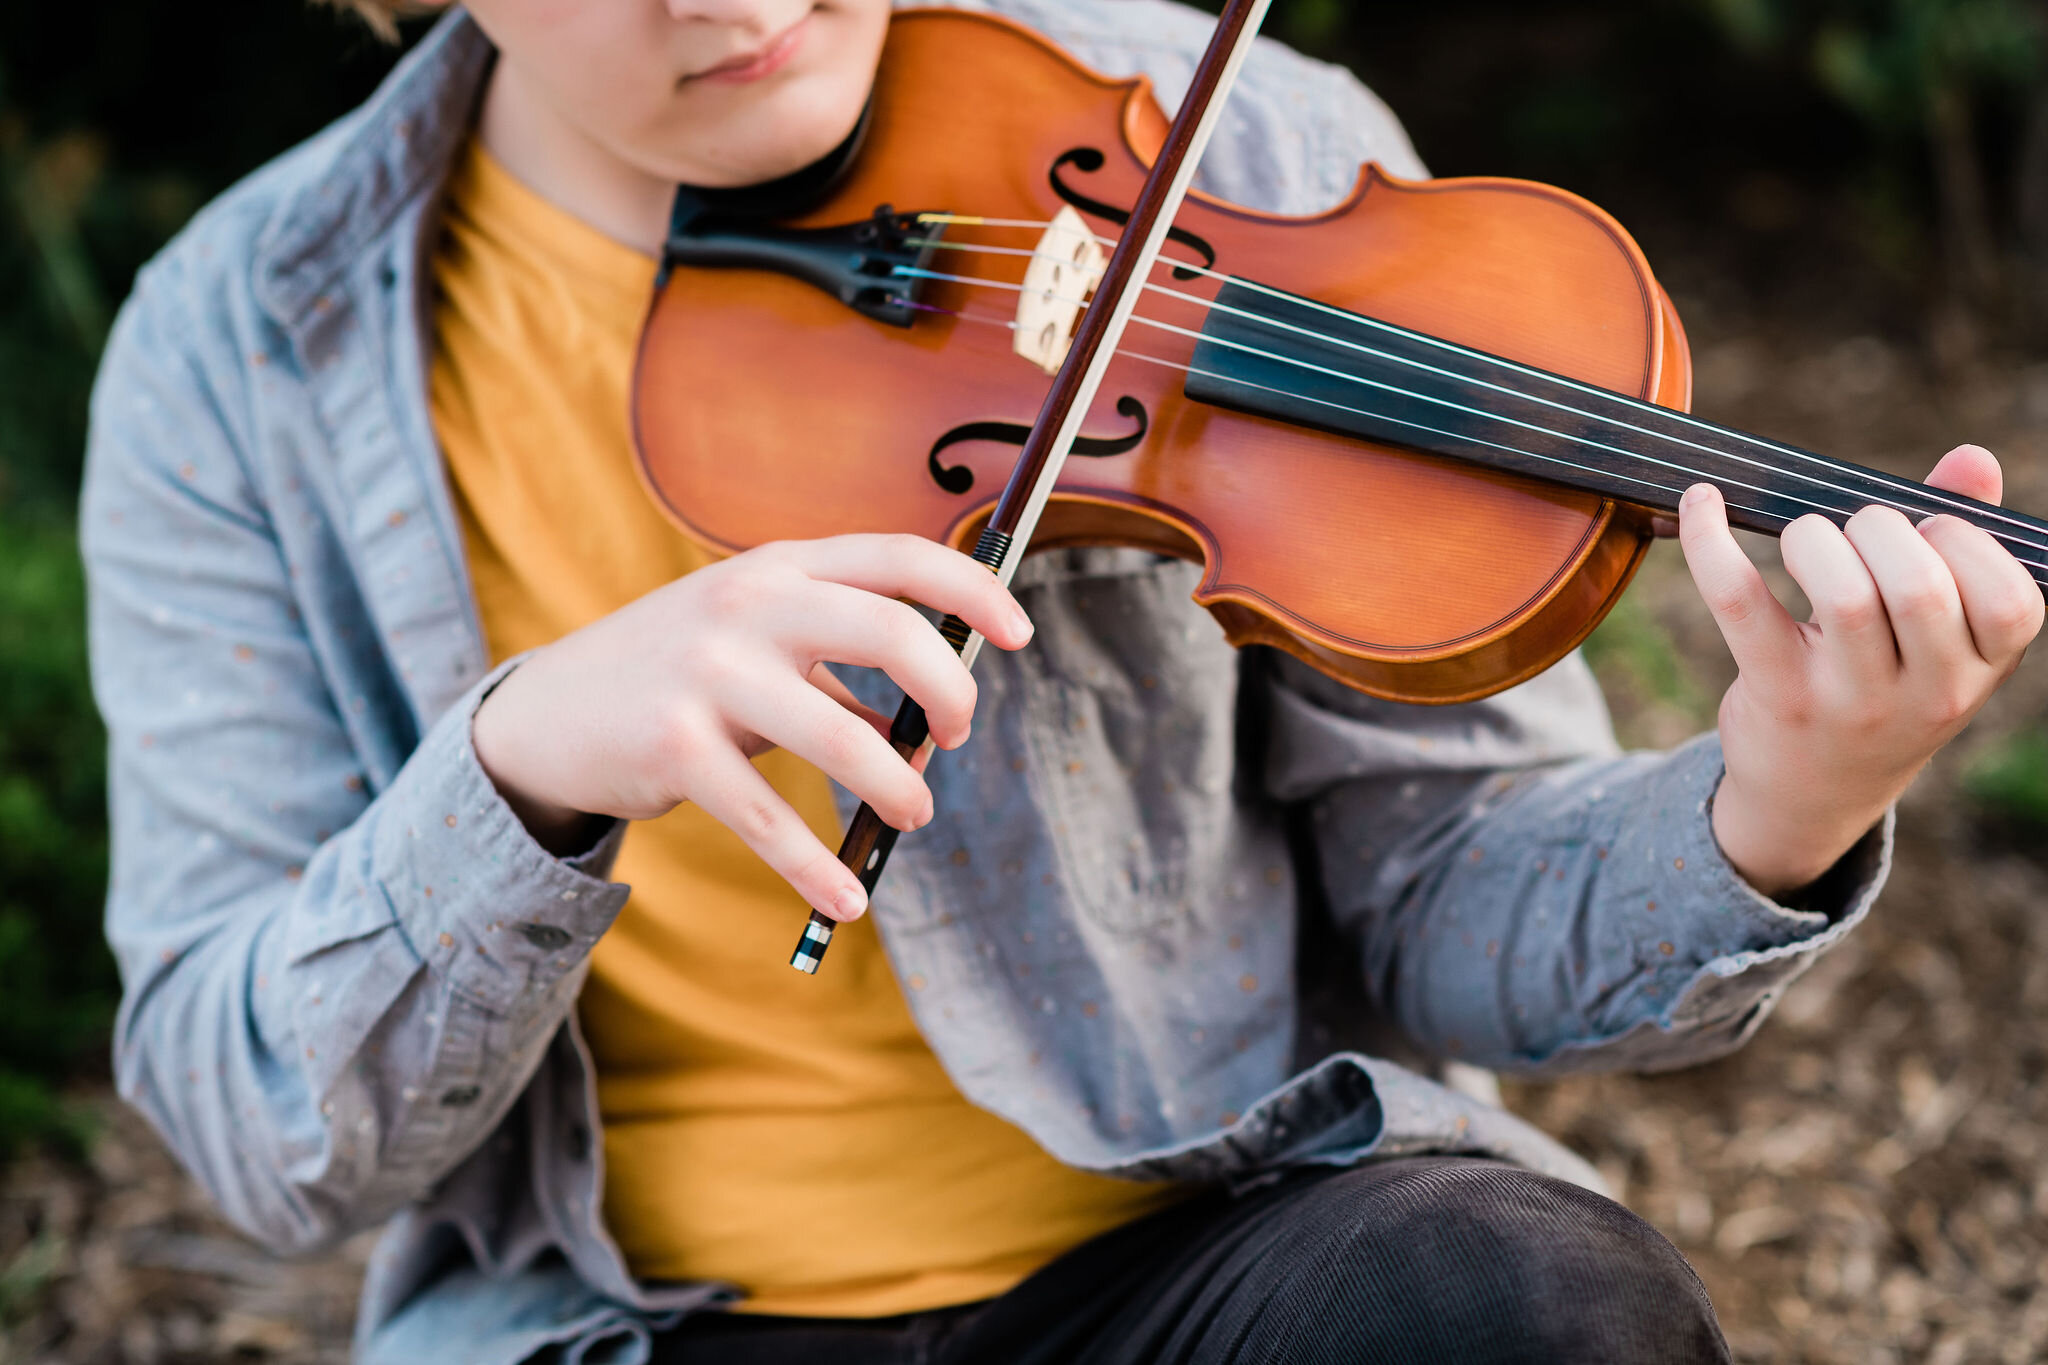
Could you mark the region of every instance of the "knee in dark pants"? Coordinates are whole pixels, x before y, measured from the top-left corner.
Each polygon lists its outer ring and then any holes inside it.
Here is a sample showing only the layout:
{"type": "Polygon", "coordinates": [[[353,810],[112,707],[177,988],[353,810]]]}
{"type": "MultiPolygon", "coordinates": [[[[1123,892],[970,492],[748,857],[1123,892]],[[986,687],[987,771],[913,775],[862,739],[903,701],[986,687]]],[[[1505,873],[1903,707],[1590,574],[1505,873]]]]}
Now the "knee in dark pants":
{"type": "Polygon", "coordinates": [[[1722,1365],[1730,1359],[1704,1288],[1676,1248],[1647,1223],[1617,1203],[1568,1183],[1502,1164],[1462,1158],[1416,1158],[1362,1167],[1322,1181],[1301,1204],[1290,1235],[1298,1249],[1261,1309],[1253,1336],[1295,1321],[1257,1350],[1248,1337],[1237,1359],[1247,1361],[1518,1363],[1629,1362],[1633,1365],[1722,1365]]]}

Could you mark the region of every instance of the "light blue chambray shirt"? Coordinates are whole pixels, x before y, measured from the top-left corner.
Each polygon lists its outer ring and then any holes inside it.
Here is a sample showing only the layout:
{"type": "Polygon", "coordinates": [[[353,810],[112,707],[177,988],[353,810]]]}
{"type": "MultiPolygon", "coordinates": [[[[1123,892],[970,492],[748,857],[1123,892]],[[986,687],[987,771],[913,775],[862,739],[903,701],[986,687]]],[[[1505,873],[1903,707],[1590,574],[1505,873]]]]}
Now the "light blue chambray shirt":
{"type": "MultiPolygon", "coordinates": [[[[143,272],[114,332],[94,400],[83,517],[96,693],[110,729],[114,857],[107,925],[126,983],[115,1053],[119,1083],[240,1227],[285,1252],[389,1221],[361,1303],[358,1356],[370,1362],[640,1362],[653,1325],[732,1297],[723,1286],[635,1283],[604,1226],[591,1064],[573,1009],[591,948],[627,897],[606,875],[624,830],[566,862],[536,846],[476,764],[470,715],[492,681],[425,399],[427,270],[440,187],[466,137],[491,51],[459,13],[412,53],[366,106],[224,195],[143,272]]],[[[1287,1165],[1429,1151],[1485,1153],[1593,1184],[1587,1165],[1510,1114],[1431,1079],[1447,1060],[1530,1074],[1697,1063],[1741,1044],[1788,982],[1866,913],[1889,855],[1882,830],[1852,853],[1831,904],[1793,911],[1750,891],[1717,850],[1705,813],[1722,768],[1711,736],[1668,754],[1617,755],[1597,690],[1576,658],[1490,702],[1431,710],[1370,701],[1265,650],[1233,651],[1190,597],[1192,569],[1133,552],[1039,555],[1017,586],[1039,629],[1028,651],[984,656],[976,740],[931,769],[939,817],[898,850],[873,910],[919,1025],[962,1092],[1073,1165],[1123,1176],[1245,1183],[1287,1165]]],[[[1352,77],[1265,43],[1249,64],[1203,175],[1210,190],[1267,209],[1308,212],[1339,200],[1363,159],[1421,173],[1397,123],[1352,77]]],[[[1156,0],[1011,0],[1001,5],[1107,72],[1148,71],[1170,105],[1183,88],[1209,21],[1156,0]]]]}

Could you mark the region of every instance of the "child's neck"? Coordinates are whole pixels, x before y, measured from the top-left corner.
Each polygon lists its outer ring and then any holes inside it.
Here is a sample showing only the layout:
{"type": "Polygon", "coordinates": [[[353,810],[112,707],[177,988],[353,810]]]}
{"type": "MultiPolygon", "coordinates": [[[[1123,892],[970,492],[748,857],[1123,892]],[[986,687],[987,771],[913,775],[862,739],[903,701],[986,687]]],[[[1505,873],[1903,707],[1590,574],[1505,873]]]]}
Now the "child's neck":
{"type": "Polygon", "coordinates": [[[481,111],[478,133],[486,150],[513,175],[538,194],[604,234],[651,257],[660,256],[674,185],[637,167],[563,120],[511,65],[501,60],[492,73],[481,111]]]}

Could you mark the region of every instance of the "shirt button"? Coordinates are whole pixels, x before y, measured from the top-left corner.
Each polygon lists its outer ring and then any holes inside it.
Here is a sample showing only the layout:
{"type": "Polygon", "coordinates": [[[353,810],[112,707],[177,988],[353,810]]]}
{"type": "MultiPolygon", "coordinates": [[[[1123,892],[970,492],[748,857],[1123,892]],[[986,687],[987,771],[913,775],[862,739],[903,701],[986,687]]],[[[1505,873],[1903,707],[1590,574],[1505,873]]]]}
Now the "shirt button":
{"type": "Polygon", "coordinates": [[[568,1153],[572,1161],[581,1162],[589,1157],[591,1146],[591,1133],[587,1126],[576,1124],[569,1129],[567,1136],[568,1153]]]}
{"type": "Polygon", "coordinates": [[[441,1106],[460,1108],[473,1104],[481,1095],[481,1087],[473,1084],[454,1086],[444,1092],[440,1098],[441,1106]]]}
{"type": "Polygon", "coordinates": [[[526,939],[538,948],[547,951],[554,951],[568,946],[573,939],[568,932],[556,926],[538,923],[524,923],[517,926],[526,939]]]}

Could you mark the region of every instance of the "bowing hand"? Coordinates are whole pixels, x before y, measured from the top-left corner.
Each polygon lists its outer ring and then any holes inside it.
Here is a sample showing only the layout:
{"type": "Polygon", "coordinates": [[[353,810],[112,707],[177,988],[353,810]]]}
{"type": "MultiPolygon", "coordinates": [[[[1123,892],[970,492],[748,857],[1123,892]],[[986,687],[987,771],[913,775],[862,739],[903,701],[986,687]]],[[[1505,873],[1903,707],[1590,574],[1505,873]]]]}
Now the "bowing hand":
{"type": "MultiPolygon", "coordinates": [[[[1692,575],[1740,668],[1718,711],[1726,771],[1713,803],[1713,831],[1730,861],[1761,893],[1781,897],[1817,879],[1877,822],[1938,748],[1960,731],[2016,667],[2044,621],[2042,590],[1998,540],[1956,516],[1936,516],[1917,524],[1889,507],[1865,507],[1842,528],[1817,513],[1797,519],[1781,534],[1784,565],[1812,603],[1813,618],[1799,623],[1781,606],[1730,531],[1722,496],[1712,485],[1690,488],[1681,503],[1679,535],[1692,575]]],[[[1996,504],[2003,493],[2000,467],[1988,451],[1966,444],[1945,455],[1927,481],[1930,486],[1996,504]]]]}

